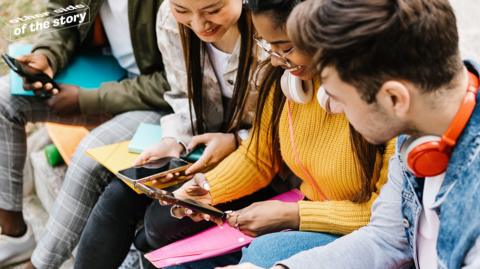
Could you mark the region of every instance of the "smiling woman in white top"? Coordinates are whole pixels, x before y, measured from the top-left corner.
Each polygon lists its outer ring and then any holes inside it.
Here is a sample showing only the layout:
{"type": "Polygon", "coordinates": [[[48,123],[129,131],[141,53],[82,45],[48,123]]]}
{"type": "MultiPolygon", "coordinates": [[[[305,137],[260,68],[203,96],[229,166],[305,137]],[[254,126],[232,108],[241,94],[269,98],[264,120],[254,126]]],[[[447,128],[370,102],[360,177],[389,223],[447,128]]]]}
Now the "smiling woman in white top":
{"type": "Polygon", "coordinates": [[[174,113],[164,116],[161,121],[164,137],[159,144],[145,151],[138,160],[140,164],[154,158],[166,156],[177,156],[184,152],[192,140],[192,135],[206,133],[210,134],[194,138],[192,146],[202,142],[207,145],[206,153],[200,163],[187,172],[194,173],[202,166],[215,164],[235,149],[235,134],[241,129],[249,128],[252,121],[257,97],[254,89],[249,88],[249,78],[257,63],[257,50],[253,40],[253,28],[248,11],[244,9],[241,0],[206,0],[202,1],[184,0],[171,0],[161,5],[157,20],[157,40],[164,62],[168,80],[172,89],[165,93],[165,99],[173,109],[174,113]],[[217,150],[216,144],[227,145],[221,150],[217,150]],[[188,127],[184,122],[191,122],[188,127]],[[179,59],[184,59],[183,64],[179,59]]]}

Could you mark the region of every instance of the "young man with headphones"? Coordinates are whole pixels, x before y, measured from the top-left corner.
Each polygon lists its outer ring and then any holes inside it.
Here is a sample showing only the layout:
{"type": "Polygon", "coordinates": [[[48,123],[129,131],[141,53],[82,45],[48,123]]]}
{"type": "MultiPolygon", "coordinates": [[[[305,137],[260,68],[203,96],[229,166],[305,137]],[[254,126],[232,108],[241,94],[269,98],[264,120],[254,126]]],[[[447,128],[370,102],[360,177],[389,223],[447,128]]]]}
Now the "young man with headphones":
{"type": "MultiPolygon", "coordinates": [[[[389,179],[372,207],[372,215],[370,224],[327,245],[302,252],[278,263],[274,268],[412,268],[480,268],[480,137],[480,108],[478,97],[480,67],[469,61],[461,62],[455,16],[448,0],[315,1],[310,0],[297,6],[289,18],[288,33],[297,48],[313,56],[330,102],[345,113],[353,127],[372,143],[382,143],[398,135],[397,150],[389,165],[389,179]]],[[[241,265],[233,268],[255,268],[250,265],[241,265]]]]}
{"type": "MultiPolygon", "coordinates": [[[[480,268],[480,153],[480,108],[478,97],[480,67],[469,61],[461,62],[455,16],[448,0],[348,1],[317,1],[311,0],[299,5],[289,17],[288,34],[299,49],[313,55],[326,92],[332,103],[343,111],[353,126],[370,142],[382,143],[398,135],[397,152],[389,163],[389,179],[373,206],[370,224],[325,246],[303,252],[278,263],[277,268],[409,268],[413,265],[417,268],[480,268]]],[[[251,268],[247,264],[239,268],[251,268]]]]}

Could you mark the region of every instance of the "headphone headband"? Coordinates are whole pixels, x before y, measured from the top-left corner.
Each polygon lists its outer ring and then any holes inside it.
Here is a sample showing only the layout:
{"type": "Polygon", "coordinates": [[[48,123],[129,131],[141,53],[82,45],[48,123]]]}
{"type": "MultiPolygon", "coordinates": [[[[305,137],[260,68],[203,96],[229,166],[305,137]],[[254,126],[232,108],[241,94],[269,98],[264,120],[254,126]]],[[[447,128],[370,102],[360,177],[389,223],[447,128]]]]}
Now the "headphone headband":
{"type": "Polygon", "coordinates": [[[471,116],[475,107],[476,103],[476,99],[478,92],[479,84],[479,80],[477,76],[470,72],[468,72],[469,80],[466,96],[464,98],[461,106],[455,116],[452,122],[446,131],[442,136],[440,143],[440,147],[445,147],[449,148],[453,147],[456,143],[456,141],[462,132],[471,116]]]}

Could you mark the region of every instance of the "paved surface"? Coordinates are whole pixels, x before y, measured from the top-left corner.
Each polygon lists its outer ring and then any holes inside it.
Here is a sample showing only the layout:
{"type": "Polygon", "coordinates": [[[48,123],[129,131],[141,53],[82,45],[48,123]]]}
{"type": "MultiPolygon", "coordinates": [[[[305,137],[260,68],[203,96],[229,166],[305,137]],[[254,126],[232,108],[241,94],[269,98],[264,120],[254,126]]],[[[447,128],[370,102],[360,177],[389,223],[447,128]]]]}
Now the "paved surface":
{"type": "Polygon", "coordinates": [[[450,1],[454,9],[456,14],[457,20],[457,25],[459,30],[460,36],[460,48],[463,58],[473,59],[478,62],[480,62],[480,24],[478,21],[480,14],[480,0],[452,0],[450,1]]]}

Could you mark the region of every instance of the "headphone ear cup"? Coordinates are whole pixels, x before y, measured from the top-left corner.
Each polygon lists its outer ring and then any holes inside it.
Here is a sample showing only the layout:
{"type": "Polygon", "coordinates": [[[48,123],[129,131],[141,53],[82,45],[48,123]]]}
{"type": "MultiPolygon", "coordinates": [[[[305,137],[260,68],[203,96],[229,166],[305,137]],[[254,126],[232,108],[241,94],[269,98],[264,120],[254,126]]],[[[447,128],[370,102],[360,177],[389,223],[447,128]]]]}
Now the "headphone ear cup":
{"type": "Polygon", "coordinates": [[[407,167],[409,171],[413,173],[417,177],[433,177],[442,174],[447,169],[449,158],[449,153],[440,150],[440,144],[441,138],[437,136],[424,136],[419,138],[409,138],[402,146],[401,151],[401,155],[404,163],[407,167]]]}
{"type": "Polygon", "coordinates": [[[281,78],[281,88],[283,93],[289,101],[293,99],[290,93],[292,86],[291,87],[292,82],[290,76],[291,76],[288,71],[284,71],[284,72],[281,78]]]}
{"type": "Polygon", "coordinates": [[[280,85],[283,92],[287,99],[300,104],[307,104],[312,100],[313,96],[313,83],[310,81],[303,81],[293,75],[288,71],[286,69],[281,78],[280,85]]]}
{"type": "Polygon", "coordinates": [[[409,171],[413,173],[411,169],[408,165],[407,157],[408,153],[407,152],[407,148],[418,138],[414,137],[409,137],[401,146],[400,150],[400,154],[401,162],[406,166],[409,171]]]}

